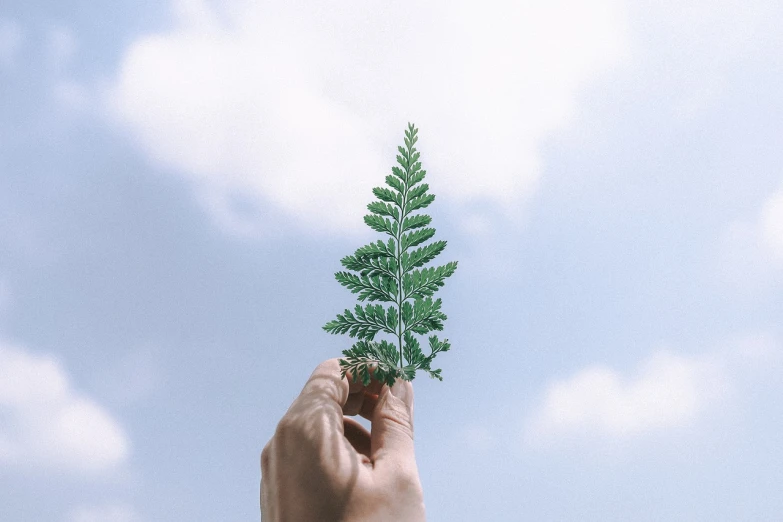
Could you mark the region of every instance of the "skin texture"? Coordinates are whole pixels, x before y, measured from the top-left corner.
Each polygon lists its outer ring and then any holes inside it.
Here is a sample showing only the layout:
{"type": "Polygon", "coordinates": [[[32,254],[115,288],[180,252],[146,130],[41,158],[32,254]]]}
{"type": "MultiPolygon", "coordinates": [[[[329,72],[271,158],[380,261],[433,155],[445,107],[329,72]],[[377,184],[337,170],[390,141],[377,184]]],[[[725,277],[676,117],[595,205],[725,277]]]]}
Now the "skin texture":
{"type": "Polygon", "coordinates": [[[415,460],[413,434],[413,389],[410,382],[399,380],[390,388],[374,380],[366,387],[349,379],[341,379],[338,359],[331,359],[320,364],[312,374],[300,394],[280,421],[274,435],[261,453],[261,513],[263,522],[401,521],[414,522],[425,521],[423,495],[415,460]],[[347,417],[358,414],[372,421],[371,434],[359,423],[347,417]]]}

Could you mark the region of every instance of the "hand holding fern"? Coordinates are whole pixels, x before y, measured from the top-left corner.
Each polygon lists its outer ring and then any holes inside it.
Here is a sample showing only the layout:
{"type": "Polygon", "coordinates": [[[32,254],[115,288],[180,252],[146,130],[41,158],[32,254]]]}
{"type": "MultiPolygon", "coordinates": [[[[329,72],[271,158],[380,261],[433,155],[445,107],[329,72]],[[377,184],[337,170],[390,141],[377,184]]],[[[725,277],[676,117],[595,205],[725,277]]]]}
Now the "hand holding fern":
{"type": "Polygon", "coordinates": [[[299,396],[280,422],[273,437],[265,447],[261,457],[262,472],[261,495],[262,520],[266,522],[289,521],[398,521],[419,522],[425,520],[423,497],[414,454],[413,433],[413,389],[410,382],[399,380],[390,388],[372,377],[368,386],[341,378],[341,366],[336,358],[318,365],[299,396]],[[361,415],[372,421],[372,432],[368,433],[360,424],[343,415],[361,415]]]}

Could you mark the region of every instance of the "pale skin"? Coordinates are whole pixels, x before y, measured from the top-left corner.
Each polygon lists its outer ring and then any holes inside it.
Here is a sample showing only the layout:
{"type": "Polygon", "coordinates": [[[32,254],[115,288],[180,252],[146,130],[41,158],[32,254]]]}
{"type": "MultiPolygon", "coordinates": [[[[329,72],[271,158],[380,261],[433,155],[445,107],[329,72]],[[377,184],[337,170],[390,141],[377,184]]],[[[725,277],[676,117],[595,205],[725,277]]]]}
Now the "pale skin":
{"type": "Polygon", "coordinates": [[[423,495],[414,454],[413,425],[413,389],[410,382],[398,380],[392,388],[373,380],[368,387],[340,377],[339,359],[331,359],[320,364],[312,374],[300,394],[280,421],[274,435],[261,453],[261,513],[263,522],[322,522],[394,521],[423,522],[425,518],[423,495]],[[371,433],[350,417],[359,414],[372,422],[371,433]]]}

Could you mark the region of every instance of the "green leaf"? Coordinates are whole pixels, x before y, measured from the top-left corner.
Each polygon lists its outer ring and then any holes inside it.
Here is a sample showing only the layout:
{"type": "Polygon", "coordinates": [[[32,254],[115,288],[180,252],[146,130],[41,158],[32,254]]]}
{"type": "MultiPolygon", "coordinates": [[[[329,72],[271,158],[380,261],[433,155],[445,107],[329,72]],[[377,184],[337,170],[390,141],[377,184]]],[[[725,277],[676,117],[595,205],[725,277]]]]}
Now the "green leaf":
{"type": "Polygon", "coordinates": [[[413,232],[403,235],[401,239],[401,247],[403,251],[407,250],[408,248],[416,246],[428,240],[434,236],[435,232],[434,228],[426,228],[422,229],[419,229],[413,232]]]}
{"type": "Polygon", "coordinates": [[[373,187],[373,194],[381,200],[389,203],[393,203],[400,207],[402,206],[402,196],[398,193],[383,187],[373,187]]]}
{"type": "Polygon", "coordinates": [[[392,171],[394,175],[398,177],[401,181],[405,181],[406,179],[406,175],[404,171],[398,167],[396,166],[392,166],[392,171]]]}
{"type": "Polygon", "coordinates": [[[397,263],[395,257],[387,256],[378,256],[374,257],[360,256],[347,256],[340,261],[345,268],[359,272],[364,276],[386,275],[393,278],[398,277],[397,270],[397,263]]]}
{"type": "Polygon", "coordinates": [[[441,287],[445,284],[445,279],[453,274],[456,270],[457,266],[457,262],[450,262],[445,265],[435,267],[425,268],[421,270],[414,270],[404,275],[403,280],[403,291],[405,298],[420,299],[426,297],[430,297],[441,287]]]}
{"type": "Polygon", "coordinates": [[[386,183],[391,187],[396,190],[401,194],[405,191],[403,183],[401,180],[405,178],[404,177],[401,172],[399,178],[391,175],[387,175],[385,179],[386,183]]]}
{"type": "Polygon", "coordinates": [[[404,219],[402,227],[403,232],[414,229],[418,228],[423,227],[430,224],[432,219],[430,216],[423,214],[416,215],[410,216],[404,219]]]}
{"type": "Polygon", "coordinates": [[[396,279],[384,275],[366,276],[362,275],[358,276],[349,272],[336,272],[335,277],[340,284],[351,290],[352,293],[359,293],[358,300],[363,301],[367,299],[372,301],[395,302],[398,289],[396,279]]]}
{"type": "Polygon", "coordinates": [[[375,201],[367,205],[368,210],[373,213],[382,216],[386,216],[391,217],[398,221],[400,218],[399,209],[391,204],[377,201],[375,201]]]}
{"type": "Polygon", "coordinates": [[[416,210],[429,206],[435,199],[435,195],[431,194],[425,194],[415,198],[408,201],[405,208],[405,215],[416,210]]]}
{"type": "Polygon", "coordinates": [[[398,150],[402,156],[404,158],[407,160],[410,158],[409,153],[409,151],[401,146],[397,146],[398,150]]]}
{"type": "Polygon", "coordinates": [[[411,201],[425,194],[428,189],[429,189],[429,185],[425,183],[409,190],[407,196],[410,202],[411,201]]]}
{"type": "Polygon", "coordinates": [[[400,154],[396,156],[396,161],[397,159],[398,164],[402,166],[406,173],[409,171],[409,155],[408,151],[404,148],[398,145],[398,150],[400,154]]]}
{"type": "Polygon", "coordinates": [[[418,340],[409,332],[405,332],[404,337],[404,342],[403,353],[404,357],[408,363],[413,365],[418,368],[425,363],[426,358],[422,351],[418,340]]]}
{"type": "Polygon", "coordinates": [[[451,346],[447,339],[442,340],[444,341],[439,341],[437,335],[429,336],[429,341],[431,352],[431,358],[435,356],[438,352],[444,352],[449,350],[451,346]]]}
{"type": "Polygon", "coordinates": [[[415,152],[415,149],[411,149],[411,153],[412,153],[408,158],[408,164],[411,165],[417,162],[420,156],[420,153],[418,152],[413,153],[414,150],[415,152]]]}
{"type": "Polygon", "coordinates": [[[392,257],[396,256],[395,248],[396,244],[393,238],[390,238],[389,243],[385,243],[379,239],[376,243],[369,244],[356,250],[354,256],[357,258],[363,258],[392,257]]]}
{"type": "Polygon", "coordinates": [[[412,172],[408,180],[408,187],[412,187],[424,179],[426,175],[426,170],[419,170],[414,168],[410,171],[412,172]]]}
{"type": "Polygon", "coordinates": [[[403,323],[408,324],[412,321],[414,312],[413,306],[411,302],[406,300],[403,303],[401,307],[401,314],[403,323]]]}
{"type": "Polygon", "coordinates": [[[397,229],[397,223],[392,223],[388,218],[384,218],[375,214],[364,215],[364,220],[367,225],[375,231],[387,233],[393,236],[396,235],[397,229]]]}
{"type": "Polygon", "coordinates": [[[394,356],[394,346],[386,341],[378,342],[362,340],[353,345],[350,349],[343,351],[344,358],[340,360],[341,375],[344,379],[350,371],[355,383],[361,381],[365,386],[369,385],[373,376],[379,381],[391,386],[402,373],[397,367],[397,360],[394,356]]]}
{"type": "Polygon", "coordinates": [[[443,326],[442,322],[448,317],[440,311],[442,303],[441,298],[434,301],[430,298],[424,299],[418,299],[414,301],[413,312],[411,320],[405,322],[405,330],[410,331],[422,335],[434,330],[442,330],[443,326]]]}
{"type": "Polygon", "coordinates": [[[379,331],[384,331],[394,336],[397,323],[397,310],[393,305],[386,310],[380,305],[367,305],[363,308],[357,304],[353,313],[347,308],[343,314],[338,314],[337,319],[329,322],[323,328],[328,332],[334,334],[347,334],[351,337],[372,340],[379,331]],[[388,320],[393,317],[393,321],[388,320]]]}
{"type": "Polygon", "coordinates": [[[446,245],[446,241],[441,240],[429,244],[416,249],[410,252],[403,252],[401,258],[401,264],[404,273],[414,268],[420,267],[429,262],[442,252],[446,245]]]}
{"type": "Polygon", "coordinates": [[[347,309],[322,328],[331,334],[345,334],[359,340],[343,353],[344,357],[339,361],[343,378],[348,376],[367,385],[374,379],[390,386],[398,379],[413,380],[418,371],[426,372],[430,377],[442,380],[441,370],[432,368],[434,356],[451,348],[447,340],[441,341],[435,336],[429,336],[430,355],[424,355],[418,336],[441,330],[447,317],[442,311],[442,300],[432,298],[457,268],[457,262],[450,262],[442,266],[425,268],[447,246],[443,240],[428,243],[435,235],[431,216],[413,213],[428,206],[436,199],[427,183],[422,183],[426,175],[420,160],[422,154],[414,147],[418,140],[418,128],[408,122],[403,146],[398,146],[397,163],[385,177],[385,186],[372,188],[377,199],[366,206],[370,213],[364,217],[364,222],[374,231],[389,236],[386,241],[378,240],[357,249],[353,254],[340,259],[345,271],[336,272],[335,279],[358,296],[358,300],[371,303],[357,304],[353,310],[347,309]],[[376,340],[381,334],[390,338],[376,340]]]}

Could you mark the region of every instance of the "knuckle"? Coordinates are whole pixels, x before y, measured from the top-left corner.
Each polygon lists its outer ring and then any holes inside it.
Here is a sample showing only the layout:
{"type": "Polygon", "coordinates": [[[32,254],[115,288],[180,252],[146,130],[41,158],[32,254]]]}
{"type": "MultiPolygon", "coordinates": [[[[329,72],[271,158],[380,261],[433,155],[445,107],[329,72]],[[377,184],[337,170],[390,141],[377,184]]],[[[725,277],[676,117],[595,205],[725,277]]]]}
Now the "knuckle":
{"type": "Polygon", "coordinates": [[[315,439],[311,423],[304,419],[299,415],[286,414],[278,424],[273,438],[277,453],[282,453],[287,454],[291,451],[304,451],[309,450],[318,445],[315,439]]]}
{"type": "Polygon", "coordinates": [[[420,498],[423,500],[422,490],[419,478],[415,472],[403,471],[396,476],[393,485],[394,489],[411,500],[416,500],[420,498]]]}
{"type": "Polygon", "coordinates": [[[290,416],[286,415],[279,422],[276,428],[274,438],[283,441],[289,440],[297,434],[299,430],[298,425],[290,416]]]}
{"type": "Polygon", "coordinates": [[[262,472],[269,469],[271,457],[271,452],[272,440],[266,444],[262,450],[261,455],[261,466],[262,472]]]}
{"type": "Polygon", "coordinates": [[[316,367],[316,371],[328,371],[330,372],[339,371],[340,366],[339,364],[340,358],[332,358],[326,360],[322,362],[316,367]]]}
{"type": "Polygon", "coordinates": [[[375,501],[381,504],[388,503],[390,508],[399,509],[399,505],[400,499],[404,499],[406,505],[413,506],[423,505],[424,499],[420,481],[417,472],[415,470],[399,469],[387,477],[379,491],[380,495],[375,501]]]}
{"type": "Polygon", "coordinates": [[[409,414],[401,407],[394,407],[392,408],[385,408],[379,413],[380,419],[388,429],[404,435],[413,440],[414,434],[413,424],[409,414]]]}

